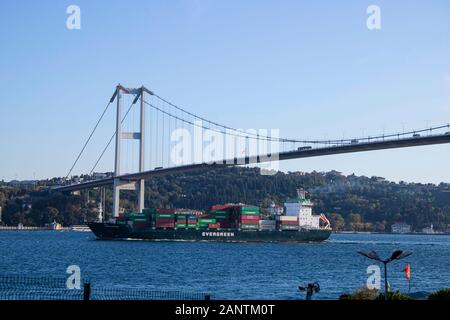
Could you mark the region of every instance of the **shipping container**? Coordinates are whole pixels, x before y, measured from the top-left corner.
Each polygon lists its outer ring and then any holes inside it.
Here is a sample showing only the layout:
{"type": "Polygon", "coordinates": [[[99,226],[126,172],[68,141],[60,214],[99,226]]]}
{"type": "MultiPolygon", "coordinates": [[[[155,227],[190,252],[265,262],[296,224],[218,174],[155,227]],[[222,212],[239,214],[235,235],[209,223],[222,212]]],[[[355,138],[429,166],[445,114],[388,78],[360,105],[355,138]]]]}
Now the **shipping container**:
{"type": "Polygon", "coordinates": [[[176,210],[174,209],[167,209],[163,208],[160,208],[156,209],[156,211],[158,214],[175,214],[176,210]]]}
{"type": "Polygon", "coordinates": [[[216,219],[208,218],[199,218],[198,221],[198,223],[207,224],[212,224],[216,223],[216,219]]]}
{"type": "Polygon", "coordinates": [[[156,214],[156,218],[172,218],[172,219],[176,216],[173,214],[156,214]]]}
{"type": "Polygon", "coordinates": [[[210,207],[211,212],[213,210],[226,210],[233,206],[232,205],[226,204],[224,205],[214,205],[210,207]]]}
{"type": "Polygon", "coordinates": [[[261,225],[276,225],[276,221],[274,220],[260,220],[259,223],[261,225]]]}
{"type": "Polygon", "coordinates": [[[277,220],[282,221],[298,221],[298,217],[296,216],[277,216],[277,220]]]}
{"type": "Polygon", "coordinates": [[[276,226],[274,225],[272,226],[268,225],[266,226],[261,226],[260,225],[259,230],[270,231],[276,230],[276,226]]]}
{"type": "Polygon", "coordinates": [[[155,226],[157,228],[174,228],[175,226],[175,224],[173,223],[162,223],[160,224],[156,223],[155,226]]]}
{"type": "Polygon", "coordinates": [[[228,211],[215,210],[210,211],[207,213],[211,214],[216,215],[222,215],[226,216],[230,214],[229,213],[228,211]]]}
{"type": "Polygon", "coordinates": [[[259,214],[259,207],[255,206],[243,205],[245,206],[240,206],[240,211],[243,212],[251,211],[254,212],[258,212],[259,214]]]}
{"type": "Polygon", "coordinates": [[[259,225],[259,221],[251,220],[243,220],[242,219],[241,224],[245,224],[247,225],[252,224],[260,226],[259,225]]]}
{"type": "Polygon", "coordinates": [[[258,215],[243,215],[240,217],[241,221],[248,220],[254,220],[258,221],[260,220],[260,216],[258,215]]]}
{"type": "Polygon", "coordinates": [[[197,224],[187,224],[187,227],[190,228],[197,228],[197,224]]]}
{"type": "Polygon", "coordinates": [[[239,227],[242,229],[252,229],[257,230],[259,229],[259,225],[251,224],[243,224],[239,227]]]}
{"type": "Polygon", "coordinates": [[[279,230],[299,230],[299,227],[298,226],[290,225],[284,225],[286,226],[281,226],[280,225],[279,230]]]}
{"type": "Polygon", "coordinates": [[[299,225],[298,221],[279,221],[278,224],[281,225],[299,225]]]}
{"type": "Polygon", "coordinates": [[[147,209],[143,209],[142,213],[145,214],[149,214],[147,215],[151,214],[155,214],[156,213],[156,209],[154,208],[145,208],[147,209]]]}
{"type": "Polygon", "coordinates": [[[134,219],[130,219],[130,221],[135,222],[149,222],[149,220],[147,219],[143,219],[138,218],[134,219]]]}

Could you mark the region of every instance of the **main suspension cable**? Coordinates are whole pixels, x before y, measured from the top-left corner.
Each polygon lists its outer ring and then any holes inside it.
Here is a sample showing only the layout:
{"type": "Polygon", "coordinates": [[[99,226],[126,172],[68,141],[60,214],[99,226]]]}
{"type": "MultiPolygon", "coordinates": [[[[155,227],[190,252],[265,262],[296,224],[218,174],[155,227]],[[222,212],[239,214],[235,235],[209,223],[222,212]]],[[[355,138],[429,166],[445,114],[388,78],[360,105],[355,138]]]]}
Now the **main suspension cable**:
{"type": "Polygon", "coordinates": [[[109,101],[103,112],[97,122],[90,134],[88,138],[84,144],[81,150],[75,160],[72,166],[66,176],[66,180],[68,178],[74,168],[81,156],[88,144],[93,135],[104,116],[111,103],[111,101],[109,101]]]}
{"type": "MultiPolygon", "coordinates": [[[[113,140],[117,133],[117,128],[114,133],[111,137],[110,139],[103,150],[89,174],[92,174],[98,164],[113,140]]],[[[121,125],[125,119],[130,111],[134,103],[132,102],[126,112],[121,121],[121,125]]]]}

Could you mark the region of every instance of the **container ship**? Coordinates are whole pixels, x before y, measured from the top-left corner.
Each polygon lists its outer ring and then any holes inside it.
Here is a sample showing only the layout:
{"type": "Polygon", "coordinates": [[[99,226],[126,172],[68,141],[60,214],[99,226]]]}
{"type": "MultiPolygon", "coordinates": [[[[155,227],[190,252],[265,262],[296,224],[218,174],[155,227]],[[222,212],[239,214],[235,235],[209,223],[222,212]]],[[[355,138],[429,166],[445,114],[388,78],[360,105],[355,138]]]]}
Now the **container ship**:
{"type": "Polygon", "coordinates": [[[263,219],[259,207],[245,204],[228,204],[211,206],[206,212],[184,209],[145,209],[141,212],[129,213],[108,222],[92,222],[87,224],[99,240],[136,239],[150,240],[207,241],[238,242],[319,242],[328,239],[331,233],[330,223],[324,215],[312,215],[313,204],[306,192],[299,190],[298,197],[289,199],[285,203],[284,208],[273,205],[268,209],[269,213],[263,219]]]}

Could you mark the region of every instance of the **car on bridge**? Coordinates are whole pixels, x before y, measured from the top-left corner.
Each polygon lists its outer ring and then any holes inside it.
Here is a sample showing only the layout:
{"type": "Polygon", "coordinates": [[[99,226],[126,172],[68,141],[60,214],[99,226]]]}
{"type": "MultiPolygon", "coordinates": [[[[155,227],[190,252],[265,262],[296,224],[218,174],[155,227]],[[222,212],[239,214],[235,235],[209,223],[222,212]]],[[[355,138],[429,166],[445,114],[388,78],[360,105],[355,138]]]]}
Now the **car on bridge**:
{"type": "Polygon", "coordinates": [[[357,144],[360,142],[358,140],[354,139],[352,141],[351,139],[351,144],[357,144]]]}
{"type": "Polygon", "coordinates": [[[449,132],[445,132],[445,135],[450,135],[450,130],[449,132]]]}
{"type": "Polygon", "coordinates": [[[302,147],[298,147],[297,150],[298,151],[303,151],[312,149],[312,147],[310,146],[306,146],[302,147]]]}
{"type": "Polygon", "coordinates": [[[416,133],[412,135],[414,136],[412,137],[417,138],[421,136],[421,135],[416,133]]]}

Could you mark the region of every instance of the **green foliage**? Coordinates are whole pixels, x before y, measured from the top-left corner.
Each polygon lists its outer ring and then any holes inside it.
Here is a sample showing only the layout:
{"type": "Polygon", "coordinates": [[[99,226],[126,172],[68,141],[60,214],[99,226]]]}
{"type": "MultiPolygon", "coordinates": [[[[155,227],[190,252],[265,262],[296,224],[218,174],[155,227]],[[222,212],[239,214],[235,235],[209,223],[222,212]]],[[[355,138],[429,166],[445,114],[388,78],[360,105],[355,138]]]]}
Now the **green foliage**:
{"type": "MultiPolygon", "coordinates": [[[[388,300],[413,300],[411,297],[398,291],[393,291],[395,292],[388,292],[388,300]]],[[[377,296],[377,300],[385,300],[384,295],[385,297],[384,293],[380,293],[378,297],[377,296]]]]}
{"type": "Polygon", "coordinates": [[[445,289],[441,289],[431,294],[428,298],[430,300],[450,300],[450,289],[448,288],[443,288],[445,289]]]}
{"type": "Polygon", "coordinates": [[[376,289],[370,289],[366,287],[363,287],[358,289],[352,294],[347,294],[341,295],[340,300],[375,300],[379,295],[379,291],[376,289]]]}

